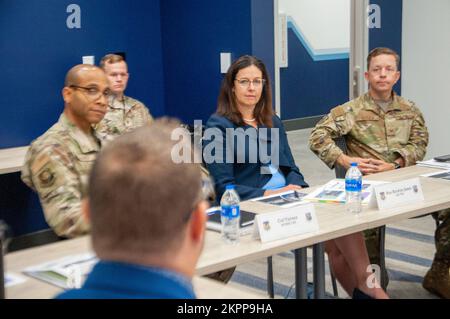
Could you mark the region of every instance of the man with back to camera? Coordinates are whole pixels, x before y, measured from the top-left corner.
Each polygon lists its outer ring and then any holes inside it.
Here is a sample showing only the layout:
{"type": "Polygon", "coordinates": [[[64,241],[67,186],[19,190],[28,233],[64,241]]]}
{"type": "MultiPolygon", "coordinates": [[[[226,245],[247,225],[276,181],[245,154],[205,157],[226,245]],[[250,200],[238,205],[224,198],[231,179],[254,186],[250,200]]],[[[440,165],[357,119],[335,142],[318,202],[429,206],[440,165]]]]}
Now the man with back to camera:
{"type": "Polygon", "coordinates": [[[127,64],[122,56],[114,54],[108,54],[101,59],[100,66],[105,72],[109,82],[112,94],[109,99],[108,104],[108,111],[104,118],[95,128],[97,132],[103,141],[110,141],[122,134],[130,131],[136,128],[150,123],[153,119],[147,107],[139,101],[130,97],[124,95],[124,91],[126,90],[129,77],[128,68],[127,64]]]}
{"type": "MultiPolygon", "coordinates": [[[[369,91],[365,94],[342,105],[336,107],[318,123],[311,133],[309,144],[312,151],[326,164],[331,168],[337,164],[349,169],[351,162],[357,162],[359,168],[364,175],[386,171],[412,165],[424,158],[428,141],[428,133],[423,116],[415,104],[399,96],[393,91],[393,87],[400,78],[400,58],[396,52],[388,48],[374,48],[367,57],[367,71],[364,76],[369,83],[369,91]],[[348,154],[344,154],[332,139],[345,136],[348,154]]],[[[364,232],[366,239],[366,243],[371,263],[380,265],[379,229],[371,229],[364,232]]],[[[387,286],[388,279],[387,272],[383,272],[385,280],[387,286]]]]}
{"type": "Polygon", "coordinates": [[[92,165],[100,148],[100,142],[91,126],[97,124],[103,117],[106,112],[109,89],[108,81],[102,69],[91,65],[77,65],[70,69],[66,76],[62,94],[64,101],[64,110],[57,123],[41,136],[32,142],[26,156],[21,175],[22,181],[38,193],[47,223],[51,226],[57,235],[65,237],[75,237],[89,232],[89,226],[82,217],[81,208],[81,202],[86,192],[88,176],[92,165]]]}
{"type": "Polygon", "coordinates": [[[94,267],[81,289],[65,292],[57,297],[64,298],[196,298],[191,283],[197,261],[203,248],[207,204],[202,189],[202,181],[200,165],[192,163],[175,164],[171,157],[171,151],[176,142],[171,140],[171,132],[180,125],[176,122],[171,123],[164,120],[157,120],[150,126],[143,127],[119,137],[102,149],[93,167],[89,183],[89,198],[82,207],[92,226],[92,246],[100,260],[94,267]]]}

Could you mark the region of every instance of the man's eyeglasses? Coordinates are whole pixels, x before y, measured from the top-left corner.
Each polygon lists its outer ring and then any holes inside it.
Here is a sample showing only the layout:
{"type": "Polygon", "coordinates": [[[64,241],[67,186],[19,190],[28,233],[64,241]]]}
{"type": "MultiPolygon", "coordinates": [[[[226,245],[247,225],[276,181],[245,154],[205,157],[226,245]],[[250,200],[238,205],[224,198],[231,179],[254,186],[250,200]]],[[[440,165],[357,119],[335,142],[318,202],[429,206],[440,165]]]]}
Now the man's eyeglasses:
{"type": "Polygon", "coordinates": [[[103,92],[101,91],[96,87],[85,87],[74,85],[70,85],[69,87],[76,89],[80,89],[84,91],[91,100],[96,100],[102,96],[102,95],[106,98],[108,99],[111,94],[111,91],[108,89],[104,90],[103,92]]]}
{"type": "Polygon", "coordinates": [[[265,79],[254,79],[253,81],[243,78],[245,79],[238,79],[234,80],[237,81],[239,85],[243,88],[248,88],[252,83],[254,88],[259,88],[263,86],[265,82],[265,79]]]}
{"type": "Polygon", "coordinates": [[[214,188],[214,184],[211,178],[204,173],[202,171],[202,182],[201,189],[191,209],[186,214],[183,218],[183,221],[186,222],[190,219],[192,212],[201,201],[207,201],[211,206],[215,201],[215,197],[216,197],[214,188]]]}

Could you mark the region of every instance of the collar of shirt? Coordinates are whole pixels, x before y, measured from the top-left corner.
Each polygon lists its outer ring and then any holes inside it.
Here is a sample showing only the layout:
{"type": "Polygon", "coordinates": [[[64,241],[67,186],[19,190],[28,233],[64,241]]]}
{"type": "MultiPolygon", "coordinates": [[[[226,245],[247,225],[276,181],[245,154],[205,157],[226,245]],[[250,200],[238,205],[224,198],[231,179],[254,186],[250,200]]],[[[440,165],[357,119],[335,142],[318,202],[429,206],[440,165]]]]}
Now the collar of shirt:
{"type": "MultiPolygon", "coordinates": [[[[394,92],[392,94],[392,102],[387,106],[386,110],[383,110],[384,113],[387,113],[391,111],[404,111],[410,109],[403,103],[402,103],[399,96],[394,92]]],[[[380,114],[380,110],[382,110],[382,109],[375,101],[370,95],[371,94],[367,93],[363,96],[364,101],[366,102],[364,107],[366,110],[370,110],[376,113],[376,114],[380,114]]]]}
{"type": "Polygon", "coordinates": [[[109,97],[109,107],[113,109],[121,109],[128,110],[134,107],[137,103],[136,101],[124,95],[122,100],[117,98],[115,95],[113,95],[109,97]]]}
{"type": "Polygon", "coordinates": [[[82,153],[85,154],[94,152],[98,152],[100,149],[100,141],[95,134],[93,129],[91,129],[91,134],[86,134],[67,118],[63,112],[60,117],[58,122],[67,130],[69,134],[72,138],[78,145],[82,153]]]}
{"type": "Polygon", "coordinates": [[[186,277],[178,273],[163,268],[146,266],[120,262],[102,260],[96,264],[86,281],[83,288],[92,289],[107,287],[112,290],[117,291],[130,291],[130,289],[135,293],[146,295],[166,294],[173,298],[196,298],[191,281],[186,277]]]}

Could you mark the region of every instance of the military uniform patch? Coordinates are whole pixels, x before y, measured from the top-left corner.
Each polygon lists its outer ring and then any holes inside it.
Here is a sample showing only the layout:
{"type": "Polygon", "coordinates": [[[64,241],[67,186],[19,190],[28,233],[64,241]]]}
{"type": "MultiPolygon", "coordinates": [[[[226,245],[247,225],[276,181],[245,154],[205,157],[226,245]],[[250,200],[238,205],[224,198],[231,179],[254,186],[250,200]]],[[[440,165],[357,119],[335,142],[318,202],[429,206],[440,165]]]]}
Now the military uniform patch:
{"type": "Polygon", "coordinates": [[[39,173],[38,178],[41,187],[48,187],[52,186],[55,182],[56,179],[55,176],[54,172],[48,167],[47,167],[39,173]]]}

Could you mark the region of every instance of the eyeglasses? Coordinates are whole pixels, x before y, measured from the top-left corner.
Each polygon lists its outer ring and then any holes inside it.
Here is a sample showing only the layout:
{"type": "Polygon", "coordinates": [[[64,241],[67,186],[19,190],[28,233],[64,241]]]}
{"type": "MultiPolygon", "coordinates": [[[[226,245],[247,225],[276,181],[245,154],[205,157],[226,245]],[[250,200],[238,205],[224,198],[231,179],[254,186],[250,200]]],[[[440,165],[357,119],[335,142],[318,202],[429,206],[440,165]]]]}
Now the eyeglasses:
{"type": "Polygon", "coordinates": [[[245,79],[235,79],[242,88],[248,88],[252,82],[254,88],[259,88],[263,86],[266,80],[264,79],[254,79],[253,81],[243,78],[245,79]]]}
{"type": "Polygon", "coordinates": [[[69,87],[76,89],[80,89],[84,91],[91,100],[97,100],[101,96],[103,95],[107,100],[111,94],[111,91],[108,89],[104,90],[103,92],[101,91],[96,87],[85,87],[74,85],[70,85],[69,87]]]}
{"type": "Polygon", "coordinates": [[[201,183],[202,183],[200,192],[197,196],[197,198],[194,202],[192,208],[183,217],[183,222],[188,222],[191,217],[192,211],[196,208],[199,203],[203,201],[207,201],[210,205],[214,203],[216,195],[215,196],[214,184],[211,178],[203,172],[202,168],[202,172],[201,183]]]}

